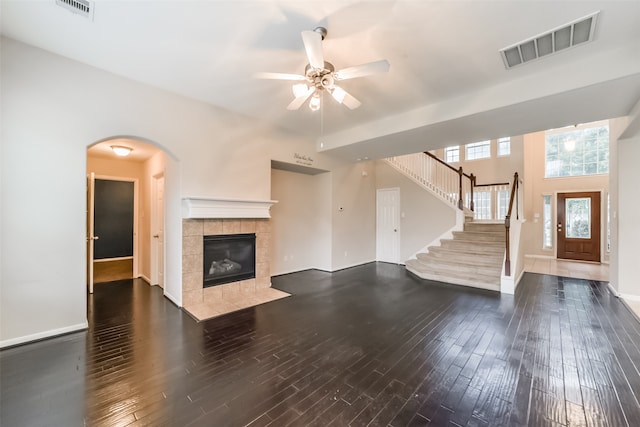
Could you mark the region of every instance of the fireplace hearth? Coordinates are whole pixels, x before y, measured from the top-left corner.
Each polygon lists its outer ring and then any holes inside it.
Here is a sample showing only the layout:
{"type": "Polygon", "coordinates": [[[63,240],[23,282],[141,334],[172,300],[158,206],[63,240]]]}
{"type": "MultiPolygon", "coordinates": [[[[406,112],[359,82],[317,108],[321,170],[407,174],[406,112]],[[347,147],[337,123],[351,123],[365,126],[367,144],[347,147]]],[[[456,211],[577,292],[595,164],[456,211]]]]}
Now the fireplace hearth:
{"type": "Polygon", "coordinates": [[[203,236],[203,288],[256,278],[256,236],[254,232],[249,234],[239,234],[211,235],[203,236]]]}

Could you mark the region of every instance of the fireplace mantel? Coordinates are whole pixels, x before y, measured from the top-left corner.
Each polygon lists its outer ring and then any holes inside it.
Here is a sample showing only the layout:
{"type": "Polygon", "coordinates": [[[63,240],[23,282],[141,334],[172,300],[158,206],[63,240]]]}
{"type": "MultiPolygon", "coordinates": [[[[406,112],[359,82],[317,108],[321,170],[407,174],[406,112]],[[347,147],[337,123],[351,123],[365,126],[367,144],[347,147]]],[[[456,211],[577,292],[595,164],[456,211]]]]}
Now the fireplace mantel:
{"type": "Polygon", "coordinates": [[[252,200],[230,199],[192,198],[184,198],[182,201],[182,217],[185,219],[218,219],[263,218],[270,218],[270,210],[271,206],[278,202],[273,200],[252,200]]]}

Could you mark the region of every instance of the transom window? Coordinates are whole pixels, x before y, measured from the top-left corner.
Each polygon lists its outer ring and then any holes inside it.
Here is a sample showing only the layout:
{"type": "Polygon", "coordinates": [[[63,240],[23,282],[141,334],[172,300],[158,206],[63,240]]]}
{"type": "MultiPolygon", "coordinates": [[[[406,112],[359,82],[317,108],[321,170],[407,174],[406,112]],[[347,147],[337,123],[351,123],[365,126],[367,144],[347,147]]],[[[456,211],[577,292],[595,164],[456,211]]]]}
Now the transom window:
{"type": "Polygon", "coordinates": [[[460,147],[458,146],[451,146],[445,148],[445,161],[448,163],[452,163],[459,162],[460,160],[460,147]]]}
{"type": "Polygon", "coordinates": [[[491,148],[491,140],[486,140],[488,141],[483,141],[474,143],[466,144],[466,160],[473,160],[487,158],[491,157],[490,146],[491,148]]]}
{"type": "Polygon", "coordinates": [[[600,123],[577,127],[571,127],[556,131],[547,131],[545,136],[546,142],[546,151],[545,174],[546,178],[555,177],[582,176],[600,174],[609,174],[609,128],[607,124],[600,123]]]}
{"type": "Polygon", "coordinates": [[[497,141],[497,155],[500,156],[505,156],[510,155],[510,137],[502,137],[504,138],[499,138],[497,141]]]}

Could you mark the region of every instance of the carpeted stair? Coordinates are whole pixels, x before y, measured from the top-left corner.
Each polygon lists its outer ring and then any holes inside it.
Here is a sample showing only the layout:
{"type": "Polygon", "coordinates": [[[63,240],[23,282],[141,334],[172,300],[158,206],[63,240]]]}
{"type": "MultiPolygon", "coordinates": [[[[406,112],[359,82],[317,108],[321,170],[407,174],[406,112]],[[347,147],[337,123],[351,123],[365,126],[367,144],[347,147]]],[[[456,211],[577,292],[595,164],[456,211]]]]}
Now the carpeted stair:
{"type": "Polygon", "coordinates": [[[428,253],[418,253],[416,259],[409,260],[405,263],[407,270],[422,278],[443,282],[499,291],[500,287],[500,279],[505,249],[505,227],[503,222],[488,222],[468,220],[464,225],[464,231],[453,232],[453,239],[442,239],[439,246],[432,246],[428,248],[428,253]]]}

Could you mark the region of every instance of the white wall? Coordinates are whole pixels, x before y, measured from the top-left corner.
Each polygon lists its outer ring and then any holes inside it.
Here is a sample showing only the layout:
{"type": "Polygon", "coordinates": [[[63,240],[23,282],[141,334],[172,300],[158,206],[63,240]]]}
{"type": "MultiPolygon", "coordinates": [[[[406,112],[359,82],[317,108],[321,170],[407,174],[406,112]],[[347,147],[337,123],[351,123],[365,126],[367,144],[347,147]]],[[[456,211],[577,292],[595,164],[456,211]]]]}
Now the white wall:
{"type": "MultiPolygon", "coordinates": [[[[297,153],[313,157],[313,167],[331,170],[337,163],[328,156],[315,153],[313,142],[244,117],[189,99],[117,76],[6,38],[1,38],[2,135],[1,292],[0,347],[80,328],[86,326],[85,259],[85,182],[87,146],[106,138],[124,136],[152,142],[168,152],[165,177],[166,217],[166,245],[165,296],[181,305],[181,197],[231,198],[268,200],[270,196],[271,160],[292,161],[297,153]]],[[[347,178],[344,190],[333,183],[333,194],[345,199],[348,191],[371,190],[370,194],[358,194],[352,207],[353,221],[339,221],[335,234],[360,241],[339,241],[339,247],[350,245],[351,254],[345,263],[373,258],[374,242],[373,186],[367,187],[347,178]],[[346,232],[356,220],[355,233],[346,232]]],[[[351,169],[345,165],[337,167],[339,180],[351,169]]]]}
{"type": "Polygon", "coordinates": [[[400,188],[400,209],[403,216],[400,220],[400,260],[404,262],[421,249],[455,225],[456,221],[455,209],[449,206],[383,161],[377,161],[375,168],[376,189],[389,188],[400,188]]]}
{"type": "Polygon", "coordinates": [[[313,175],[273,169],[271,176],[272,199],[278,201],[271,209],[271,234],[272,238],[271,267],[271,275],[277,275],[314,268],[331,271],[331,172],[313,175]]]}
{"type": "MultiPolygon", "coordinates": [[[[617,165],[618,169],[617,190],[617,222],[616,233],[613,237],[617,238],[617,244],[612,245],[611,271],[612,275],[611,280],[612,284],[623,297],[635,301],[640,301],[640,282],[638,278],[638,247],[640,240],[640,192],[638,188],[638,163],[640,159],[640,131],[636,130],[631,132],[625,132],[622,139],[617,140],[617,165]]],[[[640,114],[633,118],[640,121],[640,114]]],[[[612,212],[616,206],[612,205],[612,212]]]]}
{"type": "Polygon", "coordinates": [[[348,164],[332,169],[332,271],[341,269],[369,262],[375,261],[375,238],[376,232],[375,211],[376,207],[375,194],[375,179],[372,161],[354,164],[348,164]]]}

